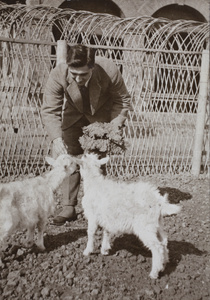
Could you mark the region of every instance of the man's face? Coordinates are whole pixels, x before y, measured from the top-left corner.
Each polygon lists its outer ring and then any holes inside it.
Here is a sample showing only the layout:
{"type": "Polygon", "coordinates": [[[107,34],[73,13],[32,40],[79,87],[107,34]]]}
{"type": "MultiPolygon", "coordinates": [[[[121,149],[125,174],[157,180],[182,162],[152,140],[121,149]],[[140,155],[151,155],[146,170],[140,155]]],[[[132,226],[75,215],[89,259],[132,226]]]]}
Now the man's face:
{"type": "Polygon", "coordinates": [[[75,67],[69,66],[68,68],[70,72],[73,79],[77,82],[78,86],[83,86],[89,80],[92,75],[92,72],[93,68],[89,68],[86,64],[86,66],[80,67],[75,67]]]}

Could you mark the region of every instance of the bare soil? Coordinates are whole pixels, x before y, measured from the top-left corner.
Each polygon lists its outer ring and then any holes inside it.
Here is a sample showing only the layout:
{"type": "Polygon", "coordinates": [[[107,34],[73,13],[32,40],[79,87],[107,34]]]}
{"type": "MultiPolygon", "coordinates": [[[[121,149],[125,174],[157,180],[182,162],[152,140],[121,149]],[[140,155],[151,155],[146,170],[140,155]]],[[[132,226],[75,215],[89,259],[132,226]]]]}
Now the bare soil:
{"type": "MultiPolygon", "coordinates": [[[[0,299],[22,299],[35,299],[39,300],[52,299],[59,299],[66,300],[72,299],[135,300],[139,299],[144,300],[154,299],[165,300],[171,299],[176,300],[205,300],[210,299],[209,281],[210,275],[209,254],[210,250],[209,229],[209,180],[205,178],[195,179],[187,175],[168,176],[157,175],[143,178],[157,184],[162,194],[168,192],[170,203],[180,203],[182,210],[178,216],[164,217],[165,229],[168,234],[168,244],[170,261],[157,280],[152,280],[148,277],[151,267],[151,254],[134,235],[124,235],[114,238],[112,248],[108,256],[101,256],[100,251],[101,229],[98,230],[94,254],[89,257],[84,257],[83,253],[87,240],[87,222],[84,218],[81,205],[82,190],[77,208],[78,220],[60,227],[50,225],[50,218],[45,237],[46,252],[40,253],[35,246],[30,249],[22,248],[20,244],[24,233],[18,232],[10,238],[8,248],[4,256],[5,267],[0,270],[0,299]]],[[[57,209],[60,209],[60,193],[56,193],[57,209]]]]}

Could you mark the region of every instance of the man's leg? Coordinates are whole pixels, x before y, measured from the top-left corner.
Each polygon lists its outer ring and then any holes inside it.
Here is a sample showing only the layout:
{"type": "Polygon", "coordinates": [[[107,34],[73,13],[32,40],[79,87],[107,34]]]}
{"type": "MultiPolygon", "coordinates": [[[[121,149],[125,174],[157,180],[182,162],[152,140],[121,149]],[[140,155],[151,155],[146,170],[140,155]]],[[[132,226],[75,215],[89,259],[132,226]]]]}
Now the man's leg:
{"type": "MultiPolygon", "coordinates": [[[[53,225],[63,225],[67,221],[72,221],[76,219],[76,214],[75,207],[78,201],[77,197],[80,187],[80,173],[78,172],[73,174],[69,177],[65,179],[62,185],[62,192],[63,196],[62,203],[63,208],[61,212],[53,220],[53,225]]],[[[82,118],[73,126],[67,130],[63,132],[64,141],[68,148],[68,153],[75,156],[84,153],[79,142],[79,137],[82,136],[82,127],[88,125],[89,123],[87,120],[82,118]]]]}
{"type": "Polygon", "coordinates": [[[80,173],[78,172],[73,174],[72,175],[65,179],[62,185],[63,201],[63,205],[69,205],[76,206],[77,204],[77,196],[79,191],[80,185],[80,173]]]}
{"type": "Polygon", "coordinates": [[[66,178],[63,182],[61,187],[62,193],[62,205],[63,207],[61,212],[53,220],[53,225],[59,225],[57,226],[65,224],[68,220],[68,222],[76,220],[77,216],[76,214],[75,207],[77,204],[77,196],[79,191],[80,185],[80,173],[78,172],[66,178]]]}

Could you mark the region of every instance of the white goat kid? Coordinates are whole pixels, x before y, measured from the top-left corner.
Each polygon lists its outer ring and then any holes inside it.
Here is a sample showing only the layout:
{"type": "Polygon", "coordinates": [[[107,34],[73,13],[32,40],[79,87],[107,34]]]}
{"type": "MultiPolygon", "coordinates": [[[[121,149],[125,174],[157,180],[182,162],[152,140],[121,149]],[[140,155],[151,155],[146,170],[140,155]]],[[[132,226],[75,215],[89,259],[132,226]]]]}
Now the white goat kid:
{"type": "Polygon", "coordinates": [[[98,226],[103,227],[103,237],[101,249],[101,254],[106,255],[109,253],[111,236],[121,233],[135,234],[152,252],[152,269],[150,275],[151,278],[156,279],[160,271],[164,270],[165,265],[168,261],[167,237],[163,229],[163,216],[168,215],[175,214],[179,212],[181,208],[177,205],[170,204],[167,200],[167,195],[161,196],[157,188],[151,184],[141,181],[129,183],[113,181],[104,177],[101,173],[100,166],[106,163],[109,158],[98,159],[96,155],[92,154],[85,154],[81,160],[76,161],[80,164],[80,170],[84,183],[84,195],[82,202],[84,213],[88,221],[88,240],[84,255],[89,255],[94,250],[94,235],[98,226]]]}
{"type": "MultiPolygon", "coordinates": [[[[70,155],[64,154],[59,156],[56,160],[46,156],[46,160],[53,168],[51,171],[46,173],[42,176],[4,184],[0,184],[0,250],[3,250],[6,245],[5,241],[9,235],[13,233],[18,229],[27,229],[27,237],[25,246],[30,247],[33,245],[35,229],[37,225],[38,230],[37,245],[41,250],[45,250],[43,238],[43,233],[49,216],[54,213],[55,204],[53,192],[57,189],[64,179],[67,176],[75,172],[77,168],[77,166],[70,155]]],[[[0,265],[2,264],[1,257],[2,252],[0,251],[0,265]]]]}

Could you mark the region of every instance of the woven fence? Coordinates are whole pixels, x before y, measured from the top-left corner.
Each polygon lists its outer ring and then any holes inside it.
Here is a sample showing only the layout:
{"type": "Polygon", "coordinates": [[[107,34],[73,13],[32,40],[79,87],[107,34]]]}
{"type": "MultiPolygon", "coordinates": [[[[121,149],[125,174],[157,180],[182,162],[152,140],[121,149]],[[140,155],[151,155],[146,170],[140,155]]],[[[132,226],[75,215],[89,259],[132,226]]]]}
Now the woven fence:
{"type": "Polygon", "coordinates": [[[208,48],[209,24],[182,20],[173,21],[146,17],[123,19],[106,14],[97,14],[81,11],[65,10],[49,7],[30,7],[21,5],[9,6],[0,6],[0,149],[0,160],[1,166],[0,177],[17,176],[30,173],[35,174],[41,174],[46,168],[44,157],[50,154],[50,145],[41,118],[40,111],[46,81],[52,68],[56,66],[57,40],[66,40],[69,44],[80,43],[93,47],[97,49],[96,55],[106,56],[116,63],[121,72],[132,98],[132,108],[129,114],[124,133],[128,146],[125,155],[112,157],[108,170],[112,175],[121,176],[137,176],[155,173],[207,172],[209,157],[208,137],[209,123],[209,111],[207,103],[208,85],[208,48]]]}

